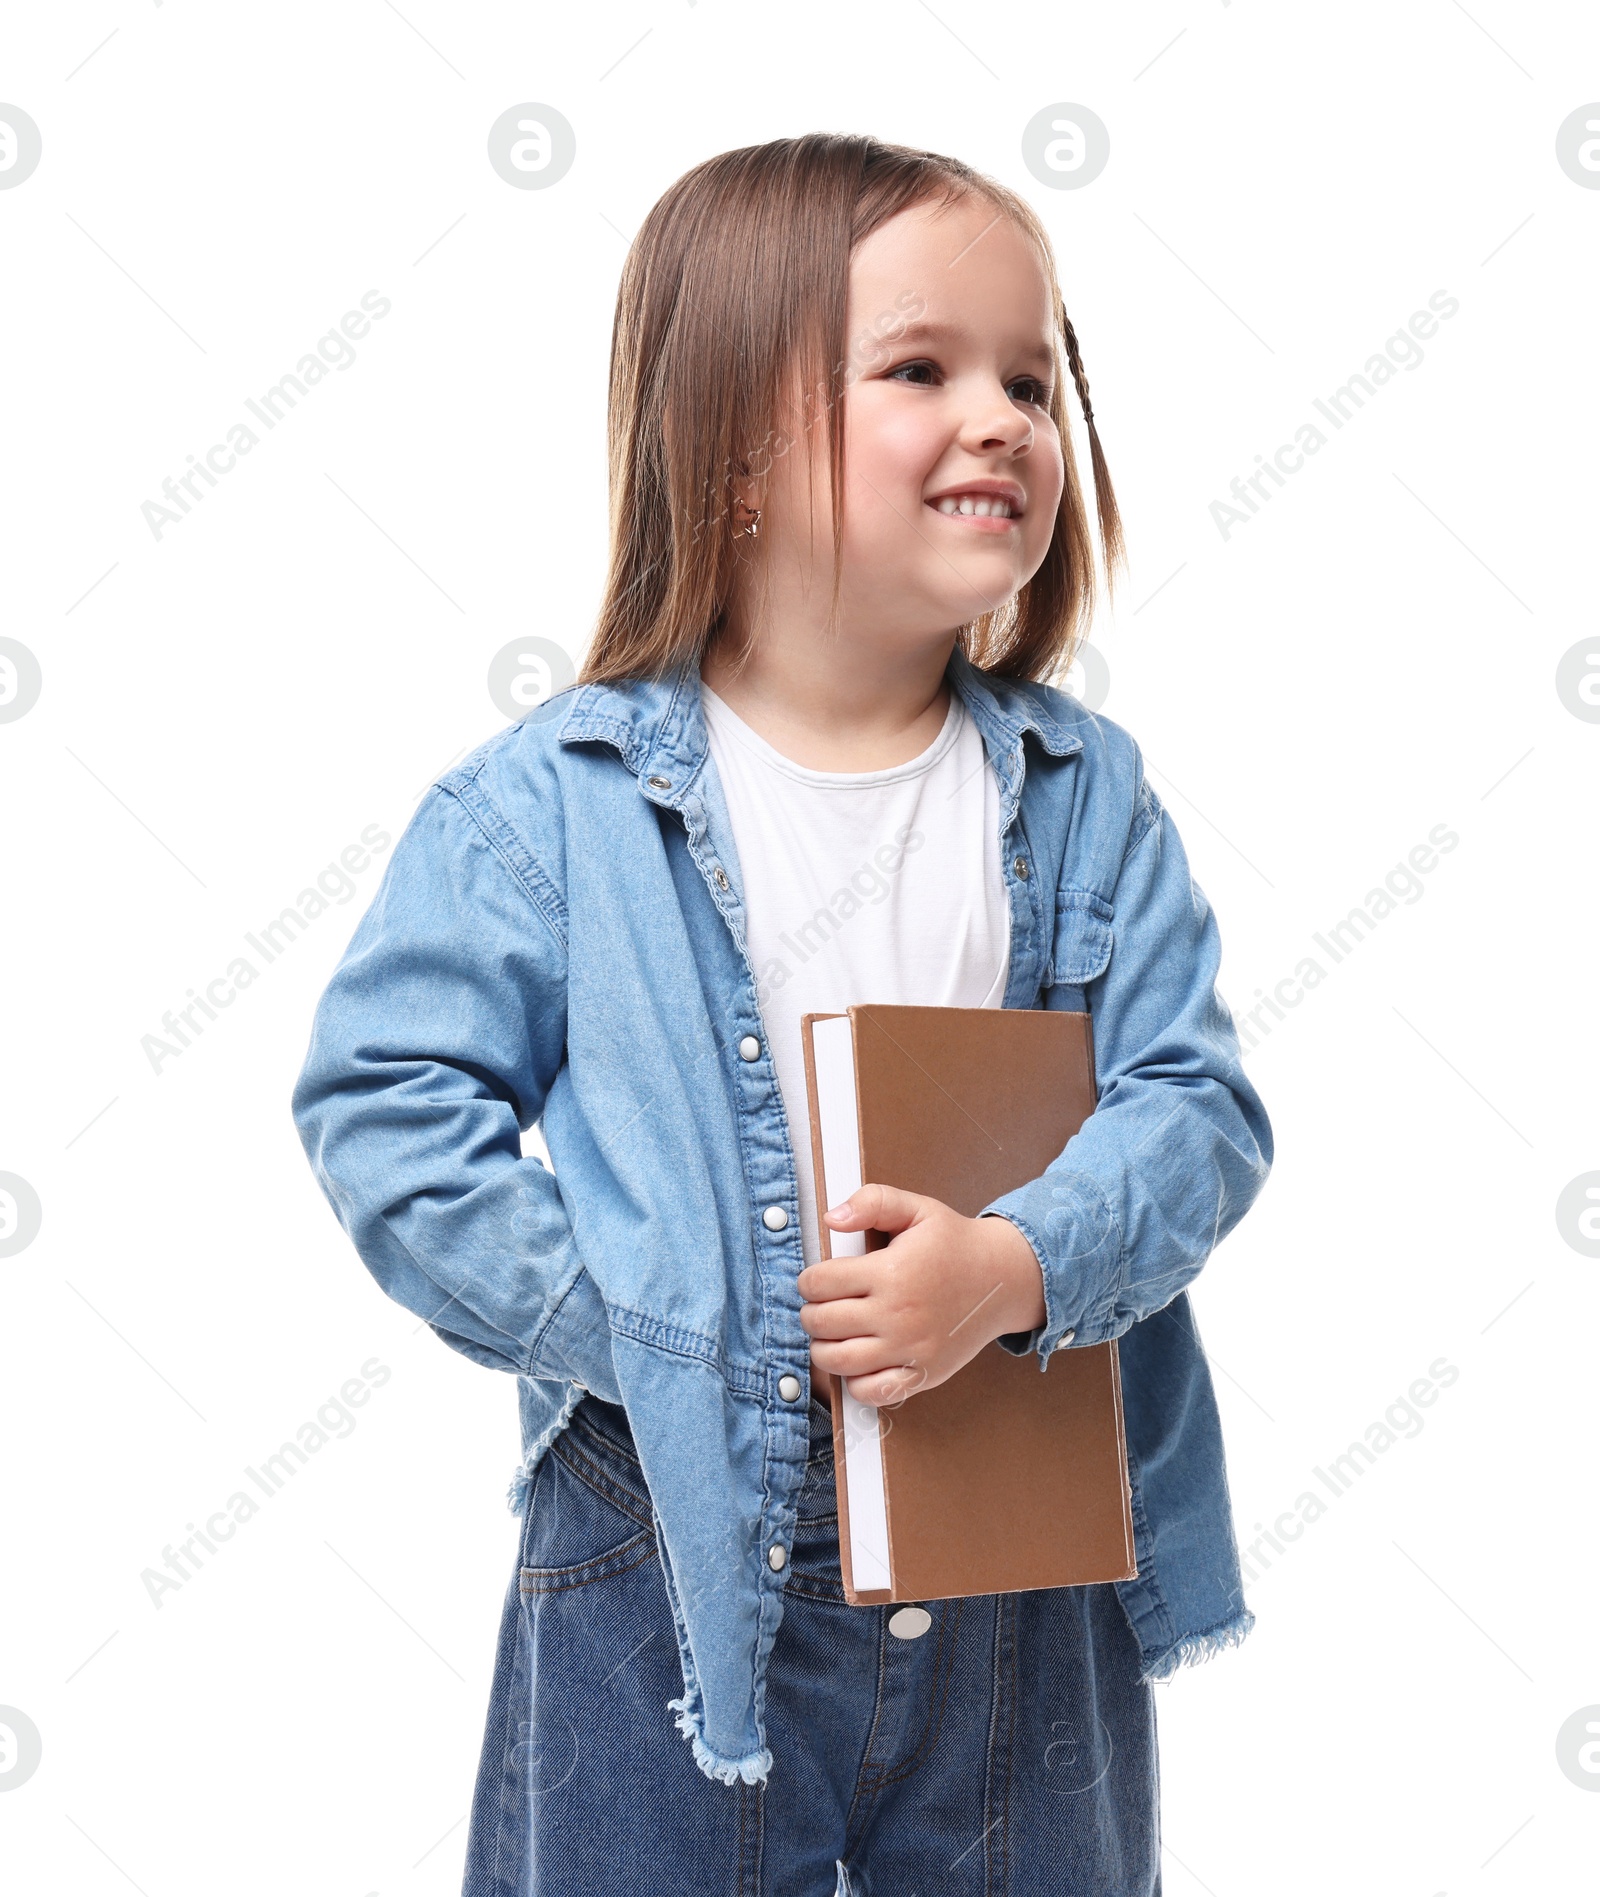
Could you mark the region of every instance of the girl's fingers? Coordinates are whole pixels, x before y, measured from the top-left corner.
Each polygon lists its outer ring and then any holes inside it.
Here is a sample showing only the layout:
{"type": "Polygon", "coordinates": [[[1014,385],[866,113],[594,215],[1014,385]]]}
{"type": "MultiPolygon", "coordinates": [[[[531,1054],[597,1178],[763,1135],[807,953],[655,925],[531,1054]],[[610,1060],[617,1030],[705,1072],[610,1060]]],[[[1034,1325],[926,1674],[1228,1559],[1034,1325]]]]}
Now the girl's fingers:
{"type": "Polygon", "coordinates": [[[824,1221],[831,1229],[842,1230],[874,1229],[891,1234],[904,1230],[924,1215],[927,1208],[937,1203],[920,1195],[880,1184],[866,1184],[824,1215],[824,1221]]]}
{"type": "Polygon", "coordinates": [[[927,1386],[930,1380],[926,1370],[913,1365],[900,1367],[860,1377],[846,1377],[846,1388],[858,1402],[877,1408],[894,1407],[927,1386]]]}
{"type": "Polygon", "coordinates": [[[876,1312],[871,1298],[856,1296],[803,1304],[800,1314],[801,1327],[814,1339],[833,1340],[852,1338],[868,1339],[877,1336],[876,1312]]]}
{"type": "Polygon", "coordinates": [[[852,1257],[824,1260],[808,1266],[799,1274],[796,1284],[803,1298],[810,1303],[865,1295],[873,1288],[875,1276],[883,1267],[871,1253],[852,1257]]]}
{"type": "Polygon", "coordinates": [[[869,1337],[855,1337],[839,1341],[813,1340],[810,1353],[813,1370],[848,1378],[863,1377],[895,1367],[881,1339],[869,1337]]]}

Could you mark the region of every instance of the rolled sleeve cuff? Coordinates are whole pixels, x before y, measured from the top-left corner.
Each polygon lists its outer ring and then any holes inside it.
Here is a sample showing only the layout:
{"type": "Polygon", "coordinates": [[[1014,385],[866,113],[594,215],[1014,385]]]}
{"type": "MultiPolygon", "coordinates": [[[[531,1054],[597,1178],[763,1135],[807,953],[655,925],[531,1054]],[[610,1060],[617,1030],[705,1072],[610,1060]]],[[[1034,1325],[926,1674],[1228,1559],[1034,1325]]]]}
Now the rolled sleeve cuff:
{"type": "Polygon", "coordinates": [[[1075,1344],[1085,1346],[1109,1341],[1120,1333],[1115,1314],[1122,1277],[1122,1240],[1115,1222],[1099,1194],[1088,1181],[1050,1182],[1039,1180],[994,1200],[978,1216],[1003,1216],[1024,1234],[1040,1263],[1046,1314],[1044,1325],[1032,1331],[1003,1334],[996,1341],[1012,1355],[1038,1354],[1041,1370],[1055,1351],[1075,1344]]]}

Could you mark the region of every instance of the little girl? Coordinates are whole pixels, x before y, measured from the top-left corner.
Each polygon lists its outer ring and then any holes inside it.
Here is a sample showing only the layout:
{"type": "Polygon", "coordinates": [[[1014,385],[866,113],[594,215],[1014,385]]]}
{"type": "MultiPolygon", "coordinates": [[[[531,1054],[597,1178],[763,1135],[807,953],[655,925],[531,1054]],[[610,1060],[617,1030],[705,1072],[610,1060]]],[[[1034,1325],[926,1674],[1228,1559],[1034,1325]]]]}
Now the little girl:
{"type": "Polygon", "coordinates": [[[1043,681],[1067,664],[1094,607],[1094,546],[1070,441],[1069,392],[1087,423],[1107,579],[1122,552],[1117,510],[1045,231],[1022,199],[955,160],[857,137],[815,135],[722,154],[677,181],[633,242],[616,307],[610,394],[612,556],[583,677],[431,788],[321,1003],[294,1111],[321,1184],[380,1285],[473,1360],[517,1376],[524,1455],[512,1502],[522,1512],[467,1846],[469,1897],[1039,1893],[1145,1897],[1161,1888],[1153,1682],[1247,1634],[1215,1400],[1184,1289],[1264,1184],[1273,1136],[1217,992],[1218,928],[1130,735],[1043,681]],[[825,1372],[872,1406],[912,1402],[990,1347],[1036,1358],[1119,1338],[1139,1575],[1130,1582],[876,1608],[843,1598],[825,1372]],[[798,1020],[860,1002],[1089,1010],[1099,1105],[1048,1171],[971,1217],[877,1181],[819,1216],[829,1229],[891,1234],[883,1250],[821,1261],[798,1020]],[[520,1147],[539,1124],[554,1171],[520,1147]]]}

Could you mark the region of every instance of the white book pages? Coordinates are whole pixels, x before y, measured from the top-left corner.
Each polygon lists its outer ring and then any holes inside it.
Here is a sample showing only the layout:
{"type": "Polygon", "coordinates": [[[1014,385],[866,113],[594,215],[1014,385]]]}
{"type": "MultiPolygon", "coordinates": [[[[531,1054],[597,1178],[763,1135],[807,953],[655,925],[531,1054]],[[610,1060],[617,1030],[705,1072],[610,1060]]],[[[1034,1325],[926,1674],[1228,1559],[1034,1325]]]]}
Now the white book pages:
{"type": "MultiPolygon", "coordinates": [[[[813,1022],[811,1032],[824,1177],[817,1182],[819,1211],[846,1198],[862,1185],[852,1025],[848,1015],[813,1022]]],[[[857,1592],[890,1587],[891,1578],[879,1411],[855,1400],[845,1386],[843,1406],[851,1568],[857,1592]]],[[[832,1256],[860,1255],[866,1251],[864,1233],[827,1233],[832,1256]]]]}

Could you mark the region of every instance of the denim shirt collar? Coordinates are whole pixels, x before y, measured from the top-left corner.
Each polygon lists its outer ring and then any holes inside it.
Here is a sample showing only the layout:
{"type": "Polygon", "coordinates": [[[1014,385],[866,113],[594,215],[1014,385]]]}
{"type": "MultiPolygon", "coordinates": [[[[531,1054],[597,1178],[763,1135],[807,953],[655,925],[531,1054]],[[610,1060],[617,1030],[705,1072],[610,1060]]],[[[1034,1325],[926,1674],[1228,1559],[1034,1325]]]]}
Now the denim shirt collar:
{"type": "MultiPolygon", "coordinates": [[[[561,744],[598,740],[615,748],[647,801],[677,813],[685,824],[688,846],[710,896],[743,955],[749,952],[743,878],[733,829],[719,777],[710,764],[710,741],[701,701],[699,663],[690,660],[661,678],[573,688],[573,702],[557,732],[561,744]]],[[[1074,701],[1041,688],[997,679],[976,669],[959,649],[953,649],[945,675],[977,726],[998,784],[1002,879],[1010,915],[1010,957],[1003,1006],[1034,1006],[1052,954],[1054,906],[1015,844],[1025,776],[1024,733],[1031,731],[1046,751],[1061,759],[1083,751],[1079,723],[1089,717],[1074,701]]]]}
{"type": "MultiPolygon", "coordinates": [[[[613,745],[651,800],[680,810],[703,767],[710,746],[699,694],[699,661],[691,659],[659,678],[576,687],[558,736],[563,743],[599,740],[613,745]]],[[[1009,828],[1021,796],[1024,768],[1023,733],[1031,731],[1046,750],[1061,758],[1083,749],[1074,721],[1060,715],[1045,694],[979,671],[956,646],[944,674],[978,728],[1000,783],[1002,802],[1001,830],[1009,828]]]]}

